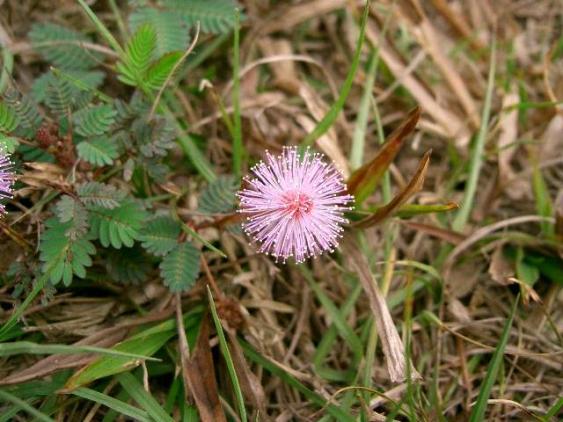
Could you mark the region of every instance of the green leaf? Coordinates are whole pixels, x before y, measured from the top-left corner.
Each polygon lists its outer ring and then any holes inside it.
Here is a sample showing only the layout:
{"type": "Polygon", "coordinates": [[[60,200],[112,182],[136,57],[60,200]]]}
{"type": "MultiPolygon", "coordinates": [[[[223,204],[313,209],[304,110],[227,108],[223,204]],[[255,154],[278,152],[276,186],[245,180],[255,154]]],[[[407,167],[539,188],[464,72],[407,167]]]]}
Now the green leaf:
{"type": "Polygon", "coordinates": [[[18,341],[16,342],[10,342],[0,343],[0,356],[4,357],[23,354],[30,354],[41,355],[48,354],[52,355],[57,354],[80,354],[95,353],[103,355],[113,356],[137,359],[144,359],[157,361],[157,359],[135,353],[131,353],[110,349],[92,346],[78,345],[54,344],[41,344],[28,341],[18,341]]]}
{"type": "Polygon", "coordinates": [[[0,131],[8,133],[12,131],[17,127],[18,123],[18,119],[15,112],[9,107],[5,103],[0,102],[0,131]]]}
{"type": "Polygon", "coordinates": [[[140,284],[147,280],[149,273],[153,268],[150,258],[144,254],[144,250],[137,245],[130,248],[114,249],[109,250],[107,255],[104,261],[109,277],[114,281],[125,284],[140,284]]]}
{"type": "Polygon", "coordinates": [[[532,264],[526,262],[525,257],[525,250],[522,248],[518,248],[516,254],[516,275],[519,280],[523,282],[532,287],[538,280],[540,276],[540,272],[538,268],[532,264]]]}
{"type": "Polygon", "coordinates": [[[501,337],[488,366],[484,380],[478,388],[479,394],[476,402],[472,410],[469,420],[471,422],[480,422],[486,420],[484,418],[488,400],[497,377],[503,358],[505,349],[509,339],[513,321],[516,311],[519,299],[519,294],[515,300],[510,314],[506,321],[501,337]]]}
{"type": "Polygon", "coordinates": [[[89,225],[88,218],[88,214],[83,204],[68,195],[64,195],[59,201],[56,206],[56,213],[61,223],[70,223],[70,227],[66,230],[65,235],[71,239],[74,240],[85,235],[88,230],[89,225]]]}
{"type": "Polygon", "coordinates": [[[142,422],[151,422],[147,412],[141,409],[139,409],[113,397],[97,391],[85,387],[81,387],[71,392],[73,395],[101,404],[115,411],[124,416],[130,417],[134,420],[142,422]]]}
{"type": "Polygon", "coordinates": [[[71,110],[75,109],[75,102],[76,96],[72,86],[66,81],[55,78],[51,78],[47,83],[46,91],[44,102],[53,113],[60,115],[67,115],[71,110]]]}
{"type": "Polygon", "coordinates": [[[43,270],[51,269],[49,277],[52,284],[56,284],[62,280],[66,287],[71,284],[74,275],[84,279],[86,273],[86,267],[92,266],[92,260],[90,255],[94,255],[96,251],[94,245],[88,240],[84,238],[74,239],[66,235],[67,231],[73,227],[73,220],[63,224],[57,218],[53,218],[46,221],[46,229],[43,234],[39,248],[40,250],[40,260],[44,263],[43,270]]]}
{"type": "Polygon", "coordinates": [[[165,217],[158,217],[148,222],[141,232],[140,239],[142,242],[142,246],[149,252],[157,256],[164,256],[167,254],[178,245],[178,238],[182,229],[179,223],[169,217],[163,216],[165,217]]]}
{"type": "Polygon", "coordinates": [[[220,349],[227,366],[228,373],[232,384],[241,421],[246,422],[248,419],[243,396],[239,380],[236,372],[235,365],[230,352],[220,319],[218,315],[215,303],[210,289],[208,284],[207,291],[212,317],[217,333],[219,340],[220,349]]]}
{"type": "Polygon", "coordinates": [[[58,67],[69,69],[88,69],[97,65],[102,59],[102,55],[98,52],[84,48],[80,43],[87,42],[92,42],[89,38],[73,30],[51,23],[39,23],[33,25],[29,35],[32,44],[34,48],[44,59],[58,67]]]}
{"type": "Polygon", "coordinates": [[[88,141],[84,141],[79,143],[76,148],[79,156],[82,160],[99,167],[103,167],[105,165],[111,165],[115,159],[119,156],[118,147],[114,140],[102,137],[98,137],[88,141]]]}
{"type": "Polygon", "coordinates": [[[149,24],[156,29],[157,40],[156,51],[158,58],[167,53],[175,51],[183,51],[186,49],[190,39],[188,26],[180,14],[173,10],[165,10],[148,7],[143,7],[135,10],[129,16],[129,25],[132,31],[135,31],[144,24],[149,24]]]}
{"type": "Polygon", "coordinates": [[[171,52],[166,54],[148,68],[146,75],[145,82],[146,86],[151,89],[156,90],[160,89],[166,80],[176,64],[182,55],[182,52],[171,52]]]}
{"type": "Polygon", "coordinates": [[[145,24],[140,26],[128,42],[126,47],[125,54],[117,64],[117,69],[119,73],[118,78],[126,84],[134,86],[144,86],[144,78],[152,60],[155,52],[157,39],[156,32],[153,26],[149,24],[145,24]]]}
{"type": "Polygon", "coordinates": [[[202,193],[199,199],[199,211],[210,214],[223,213],[228,213],[234,210],[236,198],[236,193],[240,186],[233,176],[220,176],[214,181],[208,184],[202,193]]]}
{"type": "Polygon", "coordinates": [[[23,95],[16,90],[9,87],[2,95],[2,100],[17,116],[19,127],[17,128],[27,129],[26,136],[31,136],[35,135],[35,129],[38,128],[42,120],[37,104],[27,95],[23,95]]]}
{"type": "Polygon", "coordinates": [[[200,251],[187,241],[178,245],[167,255],[164,258],[160,265],[160,272],[165,284],[173,292],[186,291],[194,285],[200,270],[200,251]]]}
{"type": "Polygon", "coordinates": [[[89,182],[78,185],[77,192],[81,200],[86,206],[93,207],[97,207],[111,209],[118,207],[122,200],[126,197],[126,193],[117,189],[113,186],[98,182],[92,181],[94,182],[89,182]]]}
{"type": "Polygon", "coordinates": [[[31,415],[37,420],[44,422],[54,422],[56,421],[33,407],[25,401],[10,393],[6,391],[0,390],[0,400],[14,403],[15,405],[24,410],[31,415]]]}
{"type": "MultiPolygon", "coordinates": [[[[93,90],[99,87],[103,82],[105,75],[102,71],[67,70],[64,74],[79,81],[81,85],[84,89],[74,85],[67,80],[66,82],[70,85],[73,91],[78,95],[86,89],[93,90]]],[[[31,90],[31,94],[36,102],[45,102],[47,86],[54,80],[62,79],[50,70],[34,80],[31,90]]]]}
{"type": "Polygon", "coordinates": [[[229,0],[192,0],[188,2],[180,0],[167,0],[165,3],[166,7],[180,14],[187,24],[194,26],[200,21],[202,31],[209,33],[217,33],[216,34],[229,32],[234,26],[235,22],[235,11],[238,5],[235,1],[229,0]]]}
{"type": "Polygon", "coordinates": [[[0,149],[10,154],[14,153],[19,144],[19,142],[18,138],[4,135],[5,134],[0,133],[0,149]]]}
{"type": "Polygon", "coordinates": [[[90,106],[80,110],[74,114],[73,118],[75,126],[74,130],[80,135],[85,137],[92,136],[101,135],[107,132],[112,124],[114,123],[117,112],[110,104],[102,104],[95,106],[90,106]]]}
{"type": "Polygon", "coordinates": [[[117,379],[124,389],[151,417],[154,421],[165,422],[174,422],[173,418],[169,416],[166,412],[155,399],[154,397],[145,391],[142,384],[130,373],[122,373],[117,378],[117,379]]]}
{"type": "Polygon", "coordinates": [[[139,237],[139,232],[146,220],[146,212],[141,206],[132,200],[129,200],[112,209],[102,208],[91,208],[91,229],[92,233],[97,236],[104,247],[112,246],[118,250],[123,246],[132,247],[134,243],[139,237]]]}
{"type": "MultiPolygon", "coordinates": [[[[83,386],[93,381],[125,371],[137,366],[140,364],[139,359],[135,358],[116,356],[102,356],[91,363],[71,377],[65,385],[65,389],[70,390],[83,386]]],[[[154,327],[147,329],[120,343],[113,348],[115,350],[128,353],[133,353],[149,357],[153,355],[166,344],[167,341],[175,335],[175,325],[164,322],[154,327]]]]}

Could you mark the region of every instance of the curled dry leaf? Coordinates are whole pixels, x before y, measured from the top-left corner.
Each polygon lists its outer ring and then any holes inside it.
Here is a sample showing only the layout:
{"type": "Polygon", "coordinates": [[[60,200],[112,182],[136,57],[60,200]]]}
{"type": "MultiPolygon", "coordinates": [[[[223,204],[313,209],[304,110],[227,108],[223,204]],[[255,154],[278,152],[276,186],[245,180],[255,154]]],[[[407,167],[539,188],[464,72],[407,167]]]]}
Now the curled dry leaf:
{"type": "Polygon", "coordinates": [[[373,226],[379,223],[399,209],[404,203],[422,188],[424,182],[424,178],[430,161],[431,149],[425,153],[425,154],[420,162],[415,174],[404,189],[398,194],[386,205],[378,209],[371,215],[353,224],[356,228],[365,228],[373,226]]]}
{"type": "Polygon", "coordinates": [[[503,285],[507,285],[512,283],[511,277],[514,277],[514,270],[512,266],[509,261],[505,258],[502,245],[497,247],[491,257],[491,260],[488,271],[494,281],[503,285]]]}
{"type": "Polygon", "coordinates": [[[206,315],[202,320],[201,326],[196,345],[191,357],[186,363],[186,375],[188,379],[189,387],[195,401],[202,422],[227,422],[221,406],[215,375],[214,362],[209,343],[210,329],[209,319],[206,315]]]}
{"type": "Polygon", "coordinates": [[[368,262],[364,256],[351,238],[347,238],[343,243],[345,254],[350,261],[351,266],[357,273],[362,286],[368,298],[370,306],[381,342],[387,365],[389,375],[392,382],[400,382],[406,379],[409,374],[412,380],[421,378],[420,374],[414,368],[410,362],[407,363],[404,346],[391,317],[386,301],[377,284],[370,273],[368,262]]]}
{"type": "Polygon", "coordinates": [[[411,110],[405,119],[389,136],[375,157],[369,162],[358,169],[352,174],[347,182],[348,190],[355,198],[356,204],[363,202],[375,189],[383,175],[402,147],[407,136],[409,136],[414,130],[421,114],[420,108],[416,107],[415,109],[411,110]]]}

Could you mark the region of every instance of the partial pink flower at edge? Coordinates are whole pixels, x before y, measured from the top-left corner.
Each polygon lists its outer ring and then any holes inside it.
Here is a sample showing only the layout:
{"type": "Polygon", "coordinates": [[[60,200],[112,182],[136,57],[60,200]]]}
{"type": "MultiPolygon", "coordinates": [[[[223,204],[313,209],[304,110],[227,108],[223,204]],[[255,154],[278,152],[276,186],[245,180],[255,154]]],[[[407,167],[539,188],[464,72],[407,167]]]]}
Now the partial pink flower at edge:
{"type": "Polygon", "coordinates": [[[245,216],[246,220],[242,225],[244,230],[259,246],[259,251],[271,255],[284,262],[291,257],[298,263],[327,251],[332,252],[338,244],[343,229],[342,225],[348,222],[343,213],[350,209],[349,205],[354,197],[346,193],[346,187],[342,175],[332,163],[324,162],[322,154],[307,151],[300,157],[296,147],[285,147],[281,155],[275,156],[267,152],[266,159],[252,168],[252,175],[244,178],[246,185],[237,195],[240,200],[239,212],[245,216]]]}

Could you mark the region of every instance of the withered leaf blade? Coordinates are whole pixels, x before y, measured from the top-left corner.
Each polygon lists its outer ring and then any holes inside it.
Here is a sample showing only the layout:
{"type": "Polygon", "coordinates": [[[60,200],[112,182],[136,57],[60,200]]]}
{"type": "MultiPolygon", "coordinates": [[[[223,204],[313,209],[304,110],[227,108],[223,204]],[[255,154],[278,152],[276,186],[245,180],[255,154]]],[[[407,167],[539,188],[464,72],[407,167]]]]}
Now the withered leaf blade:
{"type": "Polygon", "coordinates": [[[378,334],[380,338],[387,365],[389,375],[392,382],[400,382],[404,380],[409,376],[412,380],[421,378],[420,374],[416,371],[410,362],[407,363],[405,348],[394,324],[385,299],[369,270],[369,266],[367,260],[352,239],[349,237],[344,239],[343,246],[352,268],[357,273],[363,289],[367,296],[376,326],[378,334]]]}
{"type": "Polygon", "coordinates": [[[365,228],[373,226],[381,222],[386,218],[393,214],[397,210],[411,197],[421,189],[423,185],[425,176],[430,160],[431,150],[426,152],[421,160],[415,173],[405,188],[398,194],[387,204],[375,211],[372,215],[361,220],[353,224],[354,227],[361,228],[365,228]]]}
{"type": "Polygon", "coordinates": [[[401,224],[410,228],[416,230],[434,237],[445,241],[451,244],[456,245],[460,244],[462,241],[466,239],[466,236],[454,231],[446,229],[429,224],[421,223],[410,221],[401,221],[401,224]]]}
{"type": "Polygon", "coordinates": [[[404,218],[409,218],[418,215],[434,213],[440,213],[447,212],[455,210],[459,208],[459,204],[452,202],[444,204],[408,204],[401,206],[397,212],[397,216],[404,218]]]}
{"type": "Polygon", "coordinates": [[[356,204],[361,204],[376,188],[384,173],[388,168],[402,147],[407,136],[413,132],[420,117],[421,112],[419,106],[410,111],[406,118],[389,136],[375,157],[369,162],[365,164],[354,172],[347,181],[348,190],[355,198],[356,204]]]}
{"type": "Polygon", "coordinates": [[[224,414],[220,403],[218,389],[215,376],[214,363],[209,343],[210,329],[209,319],[206,315],[202,320],[201,326],[194,352],[191,357],[186,363],[186,374],[188,379],[190,392],[192,393],[202,422],[226,422],[226,418],[224,414]]]}

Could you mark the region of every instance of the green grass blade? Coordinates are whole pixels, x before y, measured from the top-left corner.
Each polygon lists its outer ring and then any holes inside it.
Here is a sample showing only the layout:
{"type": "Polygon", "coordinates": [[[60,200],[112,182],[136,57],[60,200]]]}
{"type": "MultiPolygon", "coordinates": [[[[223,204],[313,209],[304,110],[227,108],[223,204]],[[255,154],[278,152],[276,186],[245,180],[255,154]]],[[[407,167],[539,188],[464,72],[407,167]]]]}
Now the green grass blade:
{"type": "Polygon", "coordinates": [[[30,405],[25,401],[10,393],[4,390],[0,390],[0,400],[7,402],[11,402],[37,419],[44,422],[56,422],[52,418],[39,411],[30,405]]]}
{"type": "Polygon", "coordinates": [[[160,359],[150,357],[134,353],[123,352],[116,350],[90,346],[60,345],[61,344],[43,345],[33,342],[23,341],[18,342],[4,343],[0,343],[0,356],[3,357],[20,354],[69,354],[92,353],[136,359],[159,361],[160,359]]]}
{"type": "MultiPolygon", "coordinates": [[[[106,356],[102,356],[71,377],[67,382],[65,389],[70,390],[82,386],[98,379],[116,374],[137,366],[139,364],[138,360],[126,357],[106,356]]],[[[131,353],[134,351],[141,354],[150,356],[162,348],[175,334],[174,325],[165,322],[144,331],[118,344],[115,349],[124,352],[131,353]]]]}
{"type": "Polygon", "coordinates": [[[359,66],[362,48],[365,38],[365,32],[369,11],[370,1],[367,1],[363,13],[360,26],[360,31],[351,66],[344,82],[339,96],[327,113],[314,129],[314,130],[305,137],[301,143],[302,148],[311,146],[318,138],[328,131],[336,119],[338,115],[343,108],[349,93],[351,89],[356,72],[359,66]]]}
{"type": "Polygon", "coordinates": [[[299,381],[284,370],[268,359],[264,357],[253,348],[250,344],[240,338],[239,341],[245,353],[249,359],[262,367],[272,374],[280,378],[283,382],[292,387],[299,392],[310,402],[321,408],[326,409],[327,413],[334,417],[339,422],[355,422],[355,418],[335,405],[329,403],[322,397],[305,386],[299,381]]]}
{"type": "Polygon", "coordinates": [[[124,402],[92,389],[82,387],[77,389],[72,392],[73,395],[98,403],[114,410],[124,416],[127,416],[141,422],[152,422],[147,412],[141,409],[139,409],[124,402]]]}
{"type": "Polygon", "coordinates": [[[207,292],[212,316],[217,333],[218,336],[220,349],[225,360],[237,403],[240,417],[242,422],[247,422],[248,418],[247,417],[244,399],[233,361],[231,356],[221,323],[218,316],[214,300],[208,285],[207,292]]]}
{"type": "Polygon", "coordinates": [[[110,45],[118,54],[123,55],[124,51],[118,42],[107,28],[101,21],[87,4],[84,0],[78,0],[78,2],[97,29],[110,45]]]}
{"type": "Polygon", "coordinates": [[[236,178],[240,178],[242,169],[242,161],[244,150],[242,139],[241,113],[240,108],[240,56],[239,52],[240,44],[240,12],[236,8],[235,15],[234,37],[233,54],[233,88],[232,92],[233,114],[233,172],[236,178]]]}
{"type": "Polygon", "coordinates": [[[161,422],[174,422],[171,416],[169,416],[155,399],[148,393],[144,389],[141,383],[129,372],[119,374],[116,378],[129,395],[134,400],[142,407],[153,420],[161,422]]]}
{"type": "Polygon", "coordinates": [[[560,412],[563,407],[563,398],[559,398],[555,404],[551,407],[544,417],[544,420],[547,422],[551,420],[560,412]]]}
{"type": "Polygon", "coordinates": [[[479,389],[480,391],[476,402],[472,410],[469,421],[472,422],[480,422],[484,420],[484,416],[488,400],[497,377],[504,353],[509,337],[514,317],[519,301],[519,294],[515,300],[512,309],[504,327],[501,337],[490,362],[484,379],[479,389]]]}
{"type": "Polygon", "coordinates": [[[379,56],[376,51],[372,50],[369,57],[366,81],[364,85],[364,91],[360,102],[354,130],[350,155],[350,166],[353,171],[362,165],[366,133],[366,129],[368,124],[368,120],[373,88],[376,77],[379,59],[379,56]]]}
{"type": "Polygon", "coordinates": [[[491,112],[492,99],[494,91],[496,64],[496,40],[493,38],[491,50],[489,72],[486,92],[481,120],[481,124],[470,159],[469,168],[469,174],[463,199],[461,206],[452,224],[452,228],[456,231],[462,231],[468,220],[472,209],[480,172],[483,162],[483,154],[485,142],[488,134],[490,116],[491,112]]]}

